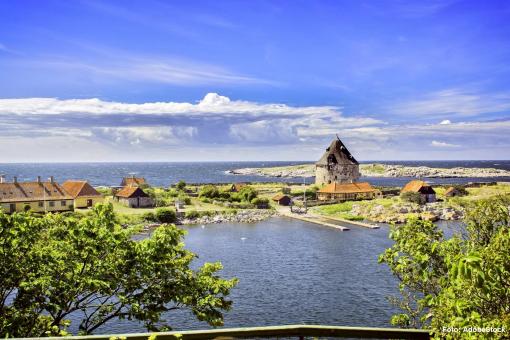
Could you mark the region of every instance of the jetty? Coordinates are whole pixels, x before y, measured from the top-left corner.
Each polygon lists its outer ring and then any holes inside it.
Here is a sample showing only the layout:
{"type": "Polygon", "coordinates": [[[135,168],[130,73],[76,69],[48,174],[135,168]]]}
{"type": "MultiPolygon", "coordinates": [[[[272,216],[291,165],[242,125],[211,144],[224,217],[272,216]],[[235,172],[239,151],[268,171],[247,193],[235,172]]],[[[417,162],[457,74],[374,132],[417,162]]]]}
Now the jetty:
{"type": "Polygon", "coordinates": [[[277,209],[278,213],[282,216],[303,221],[333,228],[343,231],[351,230],[350,229],[350,228],[340,225],[332,223],[326,221],[320,216],[305,214],[302,215],[281,209],[277,209]]]}
{"type": "Polygon", "coordinates": [[[345,223],[363,227],[371,229],[379,229],[380,227],[379,225],[367,223],[365,222],[348,220],[336,217],[325,216],[321,216],[321,218],[328,220],[331,220],[345,223]]]}

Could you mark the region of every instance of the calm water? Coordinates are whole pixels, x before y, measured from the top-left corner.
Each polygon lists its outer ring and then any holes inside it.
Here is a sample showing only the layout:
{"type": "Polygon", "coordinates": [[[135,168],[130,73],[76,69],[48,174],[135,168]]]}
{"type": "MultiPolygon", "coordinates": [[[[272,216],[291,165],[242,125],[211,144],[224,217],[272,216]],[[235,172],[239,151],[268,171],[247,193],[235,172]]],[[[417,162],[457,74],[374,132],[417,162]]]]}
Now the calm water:
{"type": "MultiPolygon", "coordinates": [[[[386,266],[377,263],[378,255],[393,244],[388,238],[388,226],[383,224],[379,230],[354,227],[344,232],[310,223],[284,218],[272,218],[265,221],[252,224],[232,223],[187,227],[186,247],[200,256],[195,265],[205,262],[221,261],[224,266],[222,277],[237,277],[240,281],[237,287],[232,291],[233,309],[225,315],[225,327],[265,326],[283,324],[320,324],[377,327],[390,327],[389,320],[392,314],[398,312],[387,300],[388,295],[398,295],[397,282],[386,266]]],[[[196,320],[188,311],[174,311],[167,314],[166,319],[175,330],[198,329],[208,328],[207,324],[196,320]]],[[[98,330],[97,334],[146,331],[138,322],[113,320],[98,330]]],[[[458,229],[459,222],[441,222],[441,226],[450,236],[453,230],[458,229]]]]}
{"type": "MultiPolygon", "coordinates": [[[[386,300],[386,296],[397,293],[396,282],[386,267],[377,263],[378,254],[391,245],[391,241],[387,238],[388,228],[375,229],[355,228],[345,232],[304,222],[281,218],[274,218],[254,224],[223,224],[189,227],[185,241],[187,248],[199,254],[198,264],[207,261],[221,261],[224,266],[222,277],[237,277],[241,280],[230,297],[234,300],[233,310],[225,316],[225,327],[308,323],[320,324],[363,326],[389,326],[388,320],[395,310],[386,300]]],[[[207,328],[207,324],[196,321],[190,313],[172,313],[167,315],[171,325],[177,330],[207,328]]],[[[113,321],[95,333],[134,332],[145,331],[139,323],[113,321]]]]}
{"type": "MultiPolygon", "coordinates": [[[[289,165],[301,164],[305,162],[208,162],[186,163],[148,163],[34,163],[0,164],[0,174],[6,174],[8,180],[17,175],[19,180],[33,180],[39,175],[46,178],[52,175],[59,181],[64,181],[68,179],[87,179],[92,185],[119,186],[122,178],[131,174],[145,177],[151,185],[160,186],[167,186],[182,179],[189,183],[222,183],[259,181],[272,182],[302,182],[302,178],[284,178],[253,176],[229,175],[226,171],[239,168],[254,167],[284,166],[289,165]]],[[[510,161],[396,161],[394,162],[380,162],[390,164],[400,164],[416,166],[447,167],[491,167],[510,170],[510,161]]],[[[410,180],[410,178],[363,178],[375,185],[401,186],[410,180]]],[[[480,180],[476,178],[448,178],[444,179],[432,178],[429,182],[436,183],[464,183],[480,180]]],[[[483,181],[502,180],[510,181],[510,176],[491,179],[486,177],[483,181]]],[[[312,182],[312,178],[308,178],[308,183],[312,182]]]]}

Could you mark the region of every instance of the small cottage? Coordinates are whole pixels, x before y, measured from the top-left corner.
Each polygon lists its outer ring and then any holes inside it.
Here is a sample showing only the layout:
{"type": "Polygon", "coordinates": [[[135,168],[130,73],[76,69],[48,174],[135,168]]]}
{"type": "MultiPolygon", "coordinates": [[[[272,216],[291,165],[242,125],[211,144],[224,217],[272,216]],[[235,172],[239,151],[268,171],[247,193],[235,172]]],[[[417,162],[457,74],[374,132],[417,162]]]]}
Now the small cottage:
{"type": "Polygon", "coordinates": [[[154,203],[151,197],[146,193],[138,186],[127,186],[116,192],[113,199],[122,204],[132,208],[138,208],[153,207],[154,203]]]}
{"type": "Polygon", "coordinates": [[[68,180],[61,185],[67,193],[74,199],[74,208],[86,208],[94,206],[96,203],[100,203],[104,200],[103,196],[86,181],[72,180],[68,180]]]}
{"type": "Polygon", "coordinates": [[[401,191],[401,193],[409,192],[413,192],[418,193],[421,195],[423,203],[430,203],[436,201],[436,193],[432,187],[424,181],[420,180],[413,180],[408,182],[401,191]]]}
{"type": "Polygon", "coordinates": [[[141,177],[136,177],[132,176],[130,177],[126,177],[122,179],[121,185],[122,187],[131,186],[138,186],[147,185],[145,178],[141,177]]]}
{"type": "Polygon", "coordinates": [[[289,196],[282,194],[278,194],[272,198],[273,201],[282,206],[288,206],[291,204],[292,200],[289,196]]]}
{"type": "Polygon", "coordinates": [[[317,199],[320,201],[346,201],[351,200],[372,199],[377,198],[382,196],[381,192],[377,189],[373,188],[368,182],[344,183],[338,183],[334,182],[327,185],[317,191],[317,199]]]}
{"type": "Polygon", "coordinates": [[[447,197],[452,197],[465,196],[467,193],[466,189],[465,189],[461,187],[450,187],[445,191],[444,196],[447,197]]]}

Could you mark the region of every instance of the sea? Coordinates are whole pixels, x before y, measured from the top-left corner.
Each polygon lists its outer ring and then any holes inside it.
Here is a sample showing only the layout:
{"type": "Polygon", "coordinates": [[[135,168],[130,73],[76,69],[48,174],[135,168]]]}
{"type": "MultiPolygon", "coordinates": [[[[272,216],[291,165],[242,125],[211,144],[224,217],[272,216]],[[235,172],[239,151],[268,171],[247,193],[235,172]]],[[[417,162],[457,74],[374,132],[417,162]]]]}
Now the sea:
{"type": "MultiPolygon", "coordinates": [[[[283,166],[313,163],[309,161],[295,161],[291,162],[281,161],[256,161],[252,162],[156,162],[88,163],[0,163],[0,174],[6,175],[6,180],[12,180],[12,176],[17,176],[19,181],[27,181],[34,180],[38,175],[45,179],[53,175],[55,180],[61,182],[70,179],[77,179],[86,180],[94,186],[119,186],[122,178],[128,176],[133,175],[146,178],[150,185],[167,187],[181,180],[190,183],[224,183],[247,182],[288,182],[303,183],[303,178],[266,177],[253,175],[234,175],[227,172],[230,170],[242,168],[283,166]]],[[[369,161],[361,163],[370,163],[399,164],[409,166],[423,166],[445,168],[461,167],[510,169],[510,160],[494,161],[487,160],[481,161],[468,160],[464,161],[369,161]]],[[[510,181],[510,177],[481,178],[470,177],[466,178],[423,178],[432,184],[459,184],[478,181],[510,181]]],[[[387,186],[402,186],[412,178],[405,177],[392,178],[369,177],[360,179],[368,181],[374,185],[387,186]]],[[[313,177],[305,178],[306,183],[313,183],[313,177]]]]}

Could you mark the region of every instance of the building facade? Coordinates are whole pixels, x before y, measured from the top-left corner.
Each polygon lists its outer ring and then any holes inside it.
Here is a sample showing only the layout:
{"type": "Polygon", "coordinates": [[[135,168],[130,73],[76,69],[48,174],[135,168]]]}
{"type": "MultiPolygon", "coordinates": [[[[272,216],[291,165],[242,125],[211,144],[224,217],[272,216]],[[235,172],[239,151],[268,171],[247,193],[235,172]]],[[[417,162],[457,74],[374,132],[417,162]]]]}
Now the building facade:
{"type": "Polygon", "coordinates": [[[133,208],[138,208],[153,207],[154,205],[152,198],[139,187],[135,186],[127,186],[118,191],[114,196],[114,200],[126,206],[133,208]]]}
{"type": "Polygon", "coordinates": [[[436,193],[434,189],[430,185],[425,182],[421,180],[413,180],[408,182],[401,191],[401,193],[409,192],[420,193],[422,203],[431,203],[436,201],[436,193]]]}
{"type": "Polygon", "coordinates": [[[10,213],[27,211],[40,212],[60,212],[73,210],[74,206],[74,199],[51,177],[47,182],[41,181],[40,175],[35,182],[18,182],[17,177],[13,177],[13,182],[7,182],[2,179],[0,182],[0,207],[4,213],[10,213]]]}
{"type": "Polygon", "coordinates": [[[67,193],[74,199],[74,208],[88,208],[93,206],[104,201],[104,197],[86,181],[68,180],[61,185],[67,193]]]}
{"type": "Polygon", "coordinates": [[[337,137],[329,146],[319,161],[315,165],[315,184],[319,186],[332,183],[352,183],[357,181],[360,177],[359,168],[359,164],[357,161],[348,150],[339,138],[337,137]]]}
{"type": "Polygon", "coordinates": [[[322,188],[317,191],[317,199],[320,201],[331,201],[340,202],[352,200],[373,199],[382,197],[381,191],[372,187],[368,182],[359,182],[355,183],[331,183],[322,188]]]}

